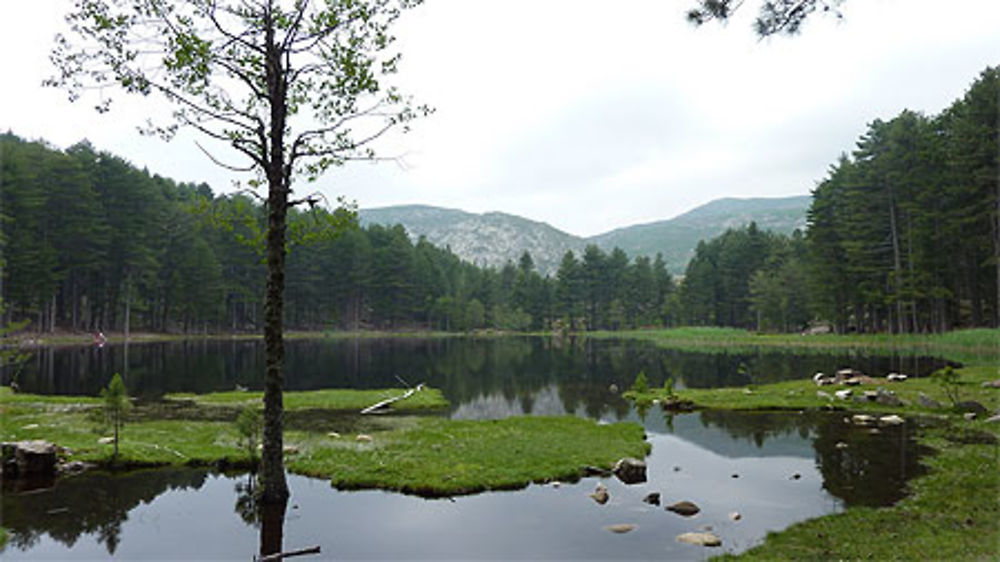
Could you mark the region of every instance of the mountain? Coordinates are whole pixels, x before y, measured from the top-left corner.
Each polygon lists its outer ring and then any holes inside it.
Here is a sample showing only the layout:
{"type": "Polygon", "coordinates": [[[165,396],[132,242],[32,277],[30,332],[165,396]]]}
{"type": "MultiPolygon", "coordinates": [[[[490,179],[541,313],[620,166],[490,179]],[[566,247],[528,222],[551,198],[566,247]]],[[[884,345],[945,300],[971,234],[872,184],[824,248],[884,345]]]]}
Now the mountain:
{"type": "Polygon", "coordinates": [[[592,237],[587,241],[607,250],[619,247],[631,257],[641,255],[655,256],[657,252],[662,253],[668,268],[672,273],[682,273],[691,258],[699,241],[713,238],[732,228],[739,228],[754,221],[760,229],[789,234],[796,229],[805,229],[807,211],[811,201],[810,195],[782,198],[753,198],[747,199],[727,198],[715,200],[672,219],[622,228],[592,237]]]}
{"type": "Polygon", "coordinates": [[[499,267],[508,261],[517,262],[524,251],[528,250],[541,274],[554,274],[565,252],[572,249],[579,256],[588,244],[595,244],[607,252],[618,246],[632,257],[662,253],[668,269],[675,274],[682,274],[699,241],[714,238],[729,228],[738,228],[754,220],[761,229],[788,234],[797,228],[804,229],[806,222],[806,213],[811,200],[809,196],[783,198],[718,199],[671,219],[622,228],[588,238],[578,237],[559,230],[547,224],[504,213],[494,212],[478,214],[452,209],[420,205],[395,206],[360,210],[359,216],[362,227],[373,224],[390,225],[401,224],[414,240],[422,236],[435,245],[449,248],[460,257],[478,265],[499,267]]]}
{"type": "Polygon", "coordinates": [[[585,240],[559,230],[547,224],[500,212],[476,214],[459,210],[419,205],[405,205],[361,210],[358,216],[363,227],[372,224],[390,225],[401,224],[414,240],[424,235],[428,241],[440,247],[448,247],[457,255],[466,260],[481,266],[502,267],[508,260],[516,263],[525,250],[530,253],[538,270],[544,274],[555,272],[566,250],[580,251],[587,245],[585,240]]]}

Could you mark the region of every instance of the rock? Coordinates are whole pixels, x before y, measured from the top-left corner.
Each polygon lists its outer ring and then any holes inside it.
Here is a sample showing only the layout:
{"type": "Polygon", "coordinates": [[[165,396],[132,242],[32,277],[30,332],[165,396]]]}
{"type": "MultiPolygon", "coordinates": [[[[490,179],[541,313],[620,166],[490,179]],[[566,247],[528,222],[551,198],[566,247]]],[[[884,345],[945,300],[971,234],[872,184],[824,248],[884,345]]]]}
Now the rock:
{"type": "Polygon", "coordinates": [[[739,478],[739,475],[735,473],[731,475],[731,478],[735,479],[739,478]]]}
{"type": "Polygon", "coordinates": [[[700,546],[713,547],[720,546],[722,543],[720,538],[712,533],[708,532],[688,532],[677,536],[676,539],[679,542],[700,546]]]}
{"type": "Polygon", "coordinates": [[[671,511],[685,517],[690,517],[700,512],[700,508],[692,502],[688,501],[681,501],[666,507],[666,510],[671,511]]]}
{"type": "Polygon", "coordinates": [[[109,436],[107,437],[102,437],[97,440],[98,444],[107,445],[112,444],[116,441],[114,437],[109,436]]]}
{"type": "Polygon", "coordinates": [[[644,497],[642,501],[649,504],[654,505],[660,505],[660,492],[651,492],[644,497]]]}
{"type": "Polygon", "coordinates": [[[939,409],[943,407],[941,403],[931,398],[921,391],[918,396],[918,401],[919,405],[926,408],[935,409],[939,409]]]}
{"type": "Polygon", "coordinates": [[[852,422],[856,425],[871,425],[875,422],[875,418],[873,416],[864,414],[856,414],[851,417],[852,422]]]}
{"type": "Polygon", "coordinates": [[[581,470],[584,476],[588,476],[607,477],[612,475],[611,471],[606,469],[601,468],[587,465],[589,466],[584,466],[581,470]]]}
{"type": "Polygon", "coordinates": [[[984,388],[1000,388],[1000,379],[995,380],[983,382],[981,386],[984,388]]]}
{"type": "Polygon", "coordinates": [[[614,533],[621,534],[627,533],[639,527],[635,524],[612,524],[604,527],[604,529],[610,531],[614,533]]]}
{"type": "Polygon", "coordinates": [[[22,427],[23,430],[29,430],[38,429],[40,426],[36,423],[31,423],[33,424],[28,424],[22,427]]]}
{"type": "Polygon", "coordinates": [[[834,377],[826,375],[826,373],[818,372],[813,375],[812,379],[814,383],[818,386],[833,384],[835,383],[834,377]]]}
{"type": "Polygon", "coordinates": [[[729,513],[729,518],[733,521],[738,521],[742,519],[742,515],[738,512],[734,511],[729,513]]]}
{"type": "Polygon", "coordinates": [[[853,378],[861,374],[860,372],[855,370],[851,368],[847,368],[843,369],[836,370],[835,378],[839,383],[847,379],[853,378]]]}
{"type": "Polygon", "coordinates": [[[904,405],[902,401],[898,398],[894,392],[886,390],[882,388],[877,388],[875,401],[882,405],[897,407],[904,405]]]}
{"type": "Polygon", "coordinates": [[[836,397],[841,400],[847,400],[853,395],[853,391],[850,389],[842,389],[844,390],[839,390],[834,393],[836,397]]]}
{"type": "Polygon", "coordinates": [[[631,484],[644,482],[647,480],[646,471],[647,467],[645,462],[634,458],[621,458],[614,466],[612,471],[619,480],[626,484],[631,484]]]}
{"type": "Polygon", "coordinates": [[[342,436],[337,432],[329,432],[328,431],[327,436],[334,439],[338,439],[342,436]]]}
{"type": "Polygon", "coordinates": [[[300,453],[299,448],[293,445],[284,445],[283,448],[283,453],[288,455],[292,455],[300,453]]]}
{"type": "Polygon", "coordinates": [[[58,465],[59,472],[66,474],[72,474],[82,472],[95,466],[95,465],[81,461],[72,461],[58,465]]]}
{"type": "Polygon", "coordinates": [[[974,412],[967,412],[963,414],[963,418],[968,421],[973,421],[977,419],[977,414],[974,412]]]}
{"type": "Polygon", "coordinates": [[[609,385],[609,392],[613,394],[617,394],[619,392],[619,388],[617,384],[613,383],[609,385]]]}
{"type": "Polygon", "coordinates": [[[963,412],[970,412],[975,413],[978,415],[985,415],[989,413],[986,407],[982,404],[976,401],[963,401],[956,404],[955,405],[956,410],[963,412]]]}
{"type": "Polygon", "coordinates": [[[1000,422],[1000,414],[997,414],[990,417],[985,420],[986,423],[995,423],[1000,422]]]}
{"type": "Polygon", "coordinates": [[[0,461],[5,476],[22,476],[33,475],[50,476],[55,473],[57,448],[54,444],[41,440],[23,441],[0,444],[0,461]]]}
{"type": "Polygon", "coordinates": [[[355,439],[356,439],[356,442],[363,443],[369,443],[373,442],[373,438],[371,435],[363,434],[358,434],[355,439]]]}
{"type": "Polygon", "coordinates": [[[836,449],[845,449],[849,447],[848,443],[842,442],[838,442],[834,445],[836,449]]]}
{"type": "Polygon", "coordinates": [[[863,392],[863,396],[865,400],[871,401],[875,401],[878,397],[878,393],[875,391],[869,390],[867,390],[863,392]]]}
{"type": "Polygon", "coordinates": [[[908,376],[904,374],[896,373],[889,373],[886,378],[888,382],[902,382],[907,380],[908,376]]]}
{"type": "Polygon", "coordinates": [[[790,478],[793,480],[797,480],[801,479],[801,474],[799,473],[794,473],[790,478]]]}
{"type": "Polygon", "coordinates": [[[599,504],[603,505],[606,504],[610,497],[606,487],[599,482],[594,492],[589,495],[592,498],[599,504]]]}
{"type": "Polygon", "coordinates": [[[561,483],[560,481],[553,481],[552,483],[551,481],[551,486],[556,489],[560,488],[562,484],[561,483]]]}
{"type": "Polygon", "coordinates": [[[901,425],[906,422],[903,418],[895,414],[890,415],[882,416],[878,418],[879,425],[901,425]]]}
{"type": "Polygon", "coordinates": [[[853,377],[843,380],[842,384],[849,386],[858,386],[862,384],[862,379],[859,377],[853,377]]]}
{"type": "Polygon", "coordinates": [[[824,398],[828,400],[833,400],[833,396],[827,392],[820,390],[815,394],[820,398],[824,398]]]}

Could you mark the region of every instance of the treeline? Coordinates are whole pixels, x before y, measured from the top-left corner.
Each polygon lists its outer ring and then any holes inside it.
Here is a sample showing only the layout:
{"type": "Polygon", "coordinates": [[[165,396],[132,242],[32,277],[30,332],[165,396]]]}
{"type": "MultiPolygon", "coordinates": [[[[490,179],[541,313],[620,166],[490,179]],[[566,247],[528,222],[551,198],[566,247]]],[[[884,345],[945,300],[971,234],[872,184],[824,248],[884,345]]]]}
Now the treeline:
{"type": "MultiPolygon", "coordinates": [[[[934,331],[1000,324],[1000,171],[998,167],[998,69],[986,69],[965,95],[933,118],[906,110],[890,121],[874,120],[851,155],[844,154],[814,191],[807,232],[785,236],[762,231],[752,224],[699,244],[681,282],[676,284],[659,256],[630,258],[620,248],[607,253],[591,245],[579,256],[568,251],[554,276],[540,276],[529,253],[501,268],[479,268],[422,239],[413,242],[401,226],[359,228],[352,210],[294,209],[289,216],[289,251],[286,280],[286,326],[295,329],[585,330],[686,325],[711,325],[794,332],[814,323],[828,323],[837,331],[934,331]]],[[[0,261],[4,320],[30,319],[32,331],[145,330],[160,332],[258,331],[262,326],[265,271],[262,258],[263,206],[247,195],[215,196],[207,185],[178,183],[149,173],[84,142],[62,151],[8,134],[0,136],[0,261]]]]}
{"type": "MultiPolygon", "coordinates": [[[[141,170],[113,154],[98,151],[84,141],[62,152],[41,142],[28,142],[9,133],[1,137],[2,270],[0,292],[5,305],[4,320],[28,319],[34,332],[68,331],[251,332],[262,328],[265,271],[261,252],[265,218],[262,205],[247,195],[214,196],[208,185],[179,183],[141,170]]],[[[294,329],[426,328],[458,331],[491,328],[506,330],[619,328],[668,323],[673,282],[662,259],[637,258],[633,263],[620,249],[606,254],[594,245],[579,258],[567,253],[556,278],[540,277],[529,254],[499,269],[481,269],[422,239],[413,242],[401,226],[358,228],[354,213],[344,208],[332,213],[318,208],[292,211],[289,217],[289,252],[286,275],[286,325],[294,329]]]]}
{"type": "Polygon", "coordinates": [[[1000,117],[1000,68],[987,68],[961,98],[935,117],[904,111],[890,121],[873,120],[851,154],[843,154],[813,192],[806,234],[788,237],[759,232],[754,225],[699,244],[679,289],[681,323],[786,331],[802,329],[811,319],[827,322],[835,331],[892,332],[896,333],[944,331],[959,327],[1000,327],[1000,170],[998,166],[1000,117]]]}

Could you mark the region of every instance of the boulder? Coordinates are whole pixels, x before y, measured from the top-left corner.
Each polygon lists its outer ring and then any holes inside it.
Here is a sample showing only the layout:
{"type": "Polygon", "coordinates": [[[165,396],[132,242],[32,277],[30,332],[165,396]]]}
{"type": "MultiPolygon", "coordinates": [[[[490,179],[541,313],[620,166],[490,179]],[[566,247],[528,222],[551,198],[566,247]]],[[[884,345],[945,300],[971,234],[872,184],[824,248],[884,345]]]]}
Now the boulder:
{"type": "Polygon", "coordinates": [[[5,476],[24,476],[51,475],[55,473],[56,464],[57,448],[54,444],[41,440],[33,440],[0,444],[0,462],[5,476]]]}
{"type": "Polygon", "coordinates": [[[875,401],[878,397],[878,393],[875,391],[869,390],[867,390],[863,392],[863,396],[865,400],[871,401],[875,401]]]}
{"type": "Polygon", "coordinates": [[[599,504],[603,505],[606,504],[609,499],[609,494],[606,488],[603,484],[599,483],[598,484],[594,492],[589,495],[592,498],[599,504]]]}
{"type": "Polygon", "coordinates": [[[962,401],[955,404],[955,408],[960,412],[970,412],[979,415],[987,415],[989,412],[985,406],[979,402],[969,400],[971,401],[962,401]]]}
{"type": "Polygon", "coordinates": [[[886,378],[888,382],[902,382],[907,380],[908,376],[904,374],[896,373],[889,373],[886,378]]]}
{"type": "Polygon", "coordinates": [[[643,497],[643,502],[653,505],[660,505],[660,492],[652,492],[643,497]]]}
{"type": "Polygon", "coordinates": [[[626,484],[631,484],[644,482],[647,480],[646,471],[647,467],[645,462],[634,458],[621,458],[614,466],[612,471],[617,478],[626,484]]]}
{"type": "Polygon", "coordinates": [[[722,543],[720,538],[714,534],[709,532],[688,532],[677,536],[676,541],[699,546],[714,547],[720,546],[722,543]]]}
{"type": "Polygon", "coordinates": [[[635,524],[612,524],[604,527],[604,529],[610,531],[614,533],[621,534],[627,533],[639,527],[635,524]]]}
{"type": "Polygon", "coordinates": [[[666,507],[666,510],[671,511],[685,517],[690,517],[700,512],[700,508],[692,502],[688,501],[681,501],[666,507]]]}
{"type": "Polygon", "coordinates": [[[901,425],[906,422],[903,418],[898,415],[892,414],[890,415],[882,416],[878,418],[879,425],[901,425]]]}
{"type": "Polygon", "coordinates": [[[977,419],[977,414],[974,412],[967,412],[963,414],[963,418],[968,421],[972,421],[977,419]]]}
{"type": "Polygon", "coordinates": [[[897,407],[904,405],[903,401],[893,392],[879,387],[876,392],[875,401],[882,405],[897,407]]]}
{"type": "Polygon", "coordinates": [[[853,392],[851,389],[842,389],[844,390],[839,390],[834,393],[836,397],[841,400],[848,400],[852,396],[853,392]]]}
{"type": "Polygon", "coordinates": [[[943,407],[941,403],[931,398],[921,391],[918,396],[918,401],[919,405],[926,408],[935,409],[939,409],[943,407]]]}

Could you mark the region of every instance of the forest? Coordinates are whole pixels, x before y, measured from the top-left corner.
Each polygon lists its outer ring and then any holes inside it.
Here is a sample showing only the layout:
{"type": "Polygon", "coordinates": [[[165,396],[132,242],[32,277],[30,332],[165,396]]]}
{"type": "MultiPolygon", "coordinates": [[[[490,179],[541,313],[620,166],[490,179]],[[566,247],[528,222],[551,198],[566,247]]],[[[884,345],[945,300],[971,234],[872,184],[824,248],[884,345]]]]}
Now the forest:
{"type": "MultiPolygon", "coordinates": [[[[986,68],[962,97],[936,116],[906,111],[888,121],[872,121],[852,152],[842,154],[815,188],[806,231],[787,236],[761,231],[754,223],[700,243],[681,280],[672,278],[660,257],[631,257],[618,248],[608,253],[592,245],[579,256],[567,252],[554,276],[540,276],[529,253],[501,268],[480,268],[422,239],[413,241],[401,227],[359,227],[354,209],[299,208],[290,212],[286,299],[286,326],[300,330],[423,329],[454,331],[493,329],[508,331],[621,329],[686,325],[728,326],[767,331],[798,331],[819,323],[839,332],[924,332],[1000,324],[1000,171],[998,167],[998,68],[986,68]]],[[[250,194],[215,195],[209,185],[181,183],[153,174],[84,141],[64,150],[8,133],[0,136],[0,242],[2,249],[0,285],[5,321],[28,320],[30,331],[256,332],[262,328],[265,272],[263,257],[264,207],[250,194]]]]}

